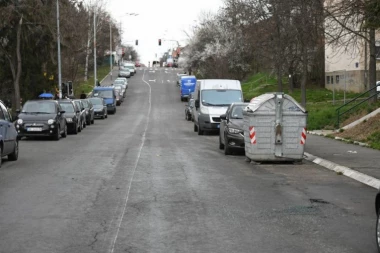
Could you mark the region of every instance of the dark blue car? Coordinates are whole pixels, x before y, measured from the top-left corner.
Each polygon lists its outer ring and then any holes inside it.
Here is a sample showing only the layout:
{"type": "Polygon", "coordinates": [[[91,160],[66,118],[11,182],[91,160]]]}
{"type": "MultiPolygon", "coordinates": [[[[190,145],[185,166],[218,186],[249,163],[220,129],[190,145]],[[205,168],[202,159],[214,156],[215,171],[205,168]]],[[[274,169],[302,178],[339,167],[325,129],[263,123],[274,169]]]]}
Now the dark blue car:
{"type": "Polygon", "coordinates": [[[2,101],[0,101],[0,155],[1,153],[0,162],[0,168],[1,166],[2,157],[7,156],[9,161],[14,161],[18,159],[19,148],[18,143],[18,136],[15,125],[12,121],[12,118],[6,107],[2,101]]]}
{"type": "Polygon", "coordinates": [[[103,98],[106,104],[108,113],[115,114],[116,112],[116,92],[114,87],[112,86],[100,86],[95,88],[94,88],[92,92],[92,97],[98,97],[103,98]]]}

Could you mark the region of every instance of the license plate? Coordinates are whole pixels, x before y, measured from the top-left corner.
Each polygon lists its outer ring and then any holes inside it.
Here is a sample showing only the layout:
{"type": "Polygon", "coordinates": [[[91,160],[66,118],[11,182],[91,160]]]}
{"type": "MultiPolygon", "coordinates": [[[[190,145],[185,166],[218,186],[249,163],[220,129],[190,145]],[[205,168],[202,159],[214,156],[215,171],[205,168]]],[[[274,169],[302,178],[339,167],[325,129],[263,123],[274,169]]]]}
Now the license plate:
{"type": "Polygon", "coordinates": [[[26,129],[28,130],[26,131],[34,132],[38,132],[42,131],[42,128],[36,127],[31,127],[26,129]]]}

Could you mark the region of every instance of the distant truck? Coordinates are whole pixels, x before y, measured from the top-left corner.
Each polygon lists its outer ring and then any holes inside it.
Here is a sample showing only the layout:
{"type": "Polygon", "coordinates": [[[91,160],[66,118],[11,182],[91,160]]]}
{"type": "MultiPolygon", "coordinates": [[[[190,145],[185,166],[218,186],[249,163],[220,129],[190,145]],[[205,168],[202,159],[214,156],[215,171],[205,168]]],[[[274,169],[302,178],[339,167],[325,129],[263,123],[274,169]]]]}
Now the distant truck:
{"type": "Polygon", "coordinates": [[[172,58],[168,58],[166,61],[166,67],[172,67],[173,65],[173,59],[172,58]]]}
{"type": "Polygon", "coordinates": [[[194,92],[197,81],[196,77],[194,76],[181,76],[180,87],[180,93],[181,101],[187,101],[191,93],[194,92]]]}

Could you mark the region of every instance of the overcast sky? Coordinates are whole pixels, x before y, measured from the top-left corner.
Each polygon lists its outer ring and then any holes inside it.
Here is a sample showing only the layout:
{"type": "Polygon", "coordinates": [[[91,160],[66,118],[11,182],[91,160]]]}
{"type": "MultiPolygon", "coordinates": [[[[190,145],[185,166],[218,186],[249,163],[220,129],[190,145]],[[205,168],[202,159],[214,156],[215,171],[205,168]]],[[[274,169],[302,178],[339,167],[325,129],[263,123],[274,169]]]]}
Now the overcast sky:
{"type": "Polygon", "coordinates": [[[154,60],[156,53],[158,57],[168,49],[177,45],[177,42],[163,41],[161,47],[158,46],[158,39],[167,40],[178,40],[181,46],[185,46],[187,37],[184,31],[190,32],[192,28],[196,23],[202,12],[211,12],[216,13],[219,8],[223,6],[223,0],[108,0],[106,7],[107,10],[117,22],[121,22],[121,26],[124,33],[122,37],[124,44],[134,44],[136,39],[140,42],[136,48],[141,58],[141,62],[147,65],[148,61],[154,60]],[[125,13],[138,13],[138,16],[129,16],[125,13]]]}

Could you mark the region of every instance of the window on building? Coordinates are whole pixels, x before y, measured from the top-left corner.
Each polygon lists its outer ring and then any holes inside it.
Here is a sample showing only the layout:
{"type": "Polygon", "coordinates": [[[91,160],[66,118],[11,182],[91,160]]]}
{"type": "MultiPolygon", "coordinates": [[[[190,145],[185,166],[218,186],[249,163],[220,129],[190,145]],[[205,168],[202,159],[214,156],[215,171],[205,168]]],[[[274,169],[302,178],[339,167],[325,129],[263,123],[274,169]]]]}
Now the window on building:
{"type": "Polygon", "coordinates": [[[334,78],[335,77],[331,76],[331,84],[334,84],[334,78]]]}
{"type": "Polygon", "coordinates": [[[330,76],[325,77],[328,79],[326,80],[328,85],[329,83],[330,85],[330,76]]]}
{"type": "Polygon", "coordinates": [[[339,83],[340,76],[338,75],[336,75],[336,84],[340,84],[339,83]]]}
{"type": "Polygon", "coordinates": [[[376,41],[376,46],[375,44],[376,52],[375,50],[376,54],[376,59],[380,60],[380,41],[376,41]]]}

